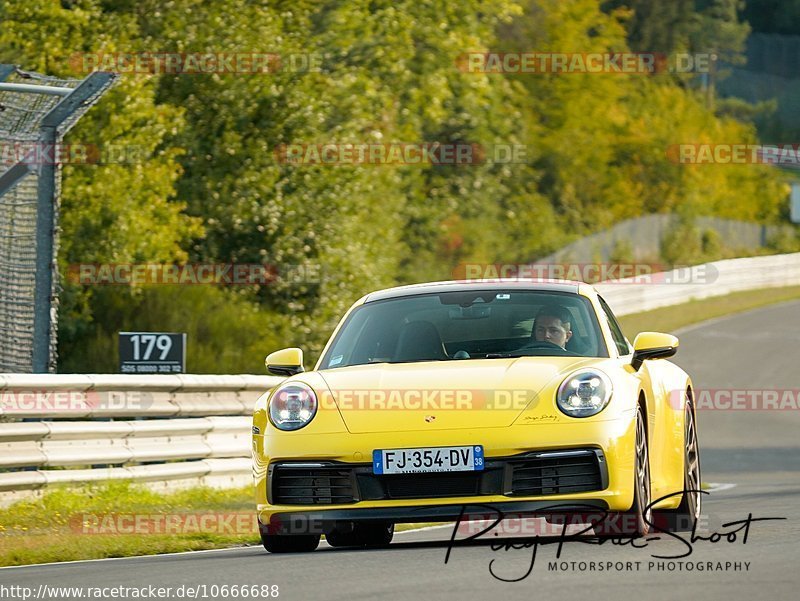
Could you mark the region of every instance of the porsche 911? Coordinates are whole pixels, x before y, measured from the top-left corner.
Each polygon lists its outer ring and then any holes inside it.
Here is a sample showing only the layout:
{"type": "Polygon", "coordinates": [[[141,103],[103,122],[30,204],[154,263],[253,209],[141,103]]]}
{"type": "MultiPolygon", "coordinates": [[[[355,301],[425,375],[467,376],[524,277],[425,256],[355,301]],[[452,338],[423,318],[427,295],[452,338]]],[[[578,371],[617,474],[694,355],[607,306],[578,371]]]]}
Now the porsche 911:
{"type": "Polygon", "coordinates": [[[491,507],[505,515],[534,515],[595,510],[633,516],[633,536],[644,536],[651,528],[653,510],[696,518],[700,511],[700,465],[691,377],[668,359],[678,350],[678,338],[668,334],[642,331],[631,345],[607,303],[590,284],[568,282],[496,281],[441,282],[398,287],[366,294],[346,312],[311,371],[304,371],[302,350],[293,347],[272,353],[266,359],[267,370],[286,379],[258,400],[253,417],[253,451],[258,520],[263,544],[271,552],[314,551],[323,535],[330,546],[377,547],[390,544],[396,523],[454,522],[475,507],[491,507]]]}

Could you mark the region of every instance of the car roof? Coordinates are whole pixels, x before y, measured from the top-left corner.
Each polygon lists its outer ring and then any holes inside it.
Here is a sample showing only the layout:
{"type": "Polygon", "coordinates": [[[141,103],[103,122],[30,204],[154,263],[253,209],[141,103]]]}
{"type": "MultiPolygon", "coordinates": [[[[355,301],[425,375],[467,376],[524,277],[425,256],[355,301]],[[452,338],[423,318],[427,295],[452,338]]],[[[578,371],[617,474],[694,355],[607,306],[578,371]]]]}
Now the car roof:
{"type": "Polygon", "coordinates": [[[586,290],[593,290],[590,286],[582,282],[566,280],[526,280],[510,278],[509,279],[465,280],[442,281],[401,286],[372,292],[364,297],[364,303],[401,297],[430,293],[475,291],[473,290],[523,290],[557,292],[563,292],[577,294],[586,290]]]}

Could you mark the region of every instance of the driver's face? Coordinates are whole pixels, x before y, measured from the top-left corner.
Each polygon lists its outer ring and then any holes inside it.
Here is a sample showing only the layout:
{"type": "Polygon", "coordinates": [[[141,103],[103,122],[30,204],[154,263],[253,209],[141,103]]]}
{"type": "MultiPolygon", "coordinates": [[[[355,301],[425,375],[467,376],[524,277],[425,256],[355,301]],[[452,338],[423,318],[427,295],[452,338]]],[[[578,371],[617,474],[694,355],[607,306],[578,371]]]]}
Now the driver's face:
{"type": "Polygon", "coordinates": [[[569,323],[562,324],[561,320],[556,317],[542,316],[536,320],[535,330],[534,334],[537,341],[544,341],[552,343],[564,348],[568,340],[571,338],[572,334],[569,323]]]}

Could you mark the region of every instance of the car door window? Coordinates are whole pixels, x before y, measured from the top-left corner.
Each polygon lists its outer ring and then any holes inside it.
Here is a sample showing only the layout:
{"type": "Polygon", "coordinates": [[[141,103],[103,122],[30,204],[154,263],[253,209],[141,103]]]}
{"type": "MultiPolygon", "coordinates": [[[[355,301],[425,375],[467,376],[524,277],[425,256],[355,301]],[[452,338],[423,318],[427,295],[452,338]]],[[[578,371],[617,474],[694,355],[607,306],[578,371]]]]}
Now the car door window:
{"type": "Polygon", "coordinates": [[[598,297],[608,323],[614,341],[620,355],[628,355],[631,351],[630,346],[623,333],[617,321],[610,308],[602,297],[598,297]]]}

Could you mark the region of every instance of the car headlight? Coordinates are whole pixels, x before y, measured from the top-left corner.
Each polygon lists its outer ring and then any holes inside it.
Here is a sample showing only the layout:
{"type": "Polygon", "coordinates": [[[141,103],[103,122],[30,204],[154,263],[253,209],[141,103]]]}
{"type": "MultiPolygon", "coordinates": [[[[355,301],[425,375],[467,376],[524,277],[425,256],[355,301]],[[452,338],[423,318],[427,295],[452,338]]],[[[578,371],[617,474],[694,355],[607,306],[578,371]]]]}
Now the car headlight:
{"type": "Polygon", "coordinates": [[[270,399],[269,406],[269,414],[271,422],[280,430],[288,431],[297,430],[308,424],[316,414],[318,405],[317,397],[310,387],[301,383],[294,383],[281,386],[274,393],[270,399]]]}
{"type": "Polygon", "coordinates": [[[559,387],[557,395],[557,404],[560,410],[571,417],[587,417],[595,415],[604,409],[612,396],[612,384],[607,375],[597,369],[584,369],[571,373],[559,387]]]}

